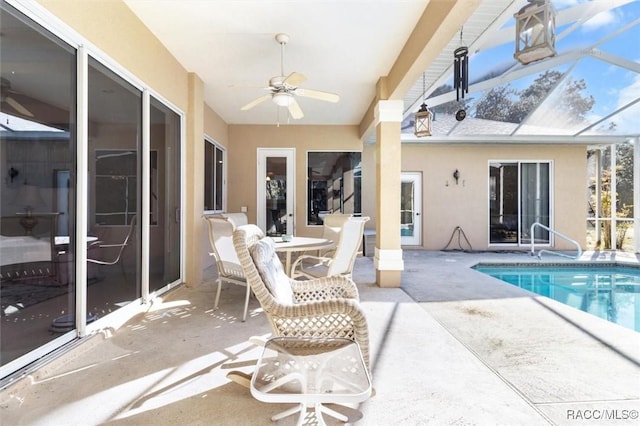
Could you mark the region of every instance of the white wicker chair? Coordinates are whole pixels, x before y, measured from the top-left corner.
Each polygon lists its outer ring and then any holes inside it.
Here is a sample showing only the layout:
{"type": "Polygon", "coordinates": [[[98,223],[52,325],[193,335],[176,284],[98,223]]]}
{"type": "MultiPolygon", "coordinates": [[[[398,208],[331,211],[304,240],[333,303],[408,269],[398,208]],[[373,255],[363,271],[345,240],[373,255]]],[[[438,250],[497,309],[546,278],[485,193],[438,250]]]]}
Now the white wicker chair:
{"type": "MultiPolygon", "coordinates": [[[[332,241],[335,243],[339,240],[340,232],[344,224],[349,218],[354,216],[351,214],[333,213],[324,216],[323,221],[323,230],[322,237],[332,241]]],[[[319,256],[327,257],[332,256],[335,251],[335,247],[324,251],[319,252],[319,256]]]]}
{"type": "Polygon", "coordinates": [[[351,279],[341,276],[326,277],[318,279],[302,281],[293,280],[285,274],[281,263],[275,252],[275,245],[272,239],[265,237],[261,229],[254,225],[245,225],[237,228],[233,235],[233,242],[248,283],[263,309],[270,323],[274,335],[315,338],[341,337],[350,339],[358,343],[366,365],[369,370],[369,347],[368,328],[365,316],[359,304],[357,287],[351,279]]]}
{"type": "Polygon", "coordinates": [[[234,248],[232,238],[236,223],[246,223],[246,216],[241,212],[240,216],[222,215],[204,215],[209,227],[209,239],[213,257],[215,260],[218,274],[216,295],[214,305],[214,309],[218,308],[221,286],[223,281],[232,284],[246,287],[243,316],[242,321],[246,321],[247,312],[251,289],[247,283],[234,248]]]}
{"type": "Polygon", "coordinates": [[[304,277],[312,279],[327,276],[340,275],[351,277],[356,257],[362,241],[365,223],[369,220],[369,217],[349,217],[344,222],[340,230],[335,249],[331,254],[319,256],[307,255],[299,256],[293,264],[291,270],[291,278],[304,277]]]}

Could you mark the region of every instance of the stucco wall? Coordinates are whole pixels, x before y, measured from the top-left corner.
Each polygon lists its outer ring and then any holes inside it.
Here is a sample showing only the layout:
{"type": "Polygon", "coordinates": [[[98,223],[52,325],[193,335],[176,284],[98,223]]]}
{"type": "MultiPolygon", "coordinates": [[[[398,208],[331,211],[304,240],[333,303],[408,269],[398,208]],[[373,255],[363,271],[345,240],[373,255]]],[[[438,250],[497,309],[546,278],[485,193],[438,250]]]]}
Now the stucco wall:
{"type": "Polygon", "coordinates": [[[38,0],[39,3],[84,37],[135,76],[182,110],[187,110],[187,72],[122,1],[95,0],[91,1],[65,0],[38,0]]]}
{"type": "MultiPolygon", "coordinates": [[[[488,249],[488,165],[490,160],[531,160],[552,161],[552,195],[553,227],[574,239],[584,246],[586,242],[585,197],[587,184],[586,169],[586,150],[585,146],[565,145],[556,146],[544,145],[519,146],[515,145],[471,145],[467,144],[445,145],[413,145],[405,144],[402,148],[402,171],[423,172],[422,222],[423,232],[423,248],[439,250],[446,246],[456,226],[460,226],[469,240],[473,249],[483,250],[488,249]],[[452,175],[457,168],[461,174],[457,186],[452,175]]],[[[572,245],[557,239],[555,249],[572,249],[572,245]]],[[[450,248],[458,248],[457,237],[450,248]]],[[[505,247],[493,246],[494,250],[505,247]]]]}
{"type": "Polygon", "coordinates": [[[318,227],[306,227],[306,184],[307,179],[306,160],[308,150],[362,151],[362,143],[357,136],[357,126],[317,126],[283,125],[279,126],[273,125],[267,126],[229,125],[228,176],[228,211],[240,211],[241,206],[248,206],[247,216],[251,223],[256,223],[257,201],[257,148],[295,148],[295,179],[296,183],[295,206],[296,234],[308,236],[319,235],[322,230],[318,227]]]}
{"type": "MultiPolygon", "coordinates": [[[[585,214],[586,160],[585,147],[537,145],[526,147],[514,145],[413,145],[403,144],[402,149],[402,171],[423,171],[423,248],[442,249],[456,226],[462,226],[474,249],[486,249],[488,242],[487,172],[489,160],[550,160],[554,161],[553,220],[555,228],[584,244],[585,240],[585,214]],[[451,175],[455,169],[461,170],[460,185],[455,185],[451,175]]],[[[296,233],[300,235],[317,235],[320,229],[305,226],[306,174],[306,150],[363,150],[363,214],[373,217],[366,228],[375,228],[375,146],[362,146],[356,126],[311,126],[289,125],[252,126],[228,125],[214,112],[206,106],[195,111],[203,115],[200,133],[188,132],[186,159],[188,165],[201,160],[197,155],[203,143],[205,133],[228,150],[228,211],[239,211],[241,206],[247,206],[249,221],[256,222],[256,151],[258,147],[296,147],[296,233]]],[[[193,107],[188,73],[121,1],[38,0],[42,5],[112,58],[125,69],[184,112],[193,107]]],[[[187,201],[187,212],[193,219],[186,233],[187,246],[207,249],[203,222],[197,220],[203,210],[193,198],[187,201]]],[[[187,167],[187,179],[192,197],[201,192],[202,167],[187,167]]],[[[555,248],[571,248],[559,241],[555,248]]],[[[198,269],[199,265],[189,264],[187,269],[198,269]]],[[[200,92],[194,99],[203,98],[200,92]]]]}

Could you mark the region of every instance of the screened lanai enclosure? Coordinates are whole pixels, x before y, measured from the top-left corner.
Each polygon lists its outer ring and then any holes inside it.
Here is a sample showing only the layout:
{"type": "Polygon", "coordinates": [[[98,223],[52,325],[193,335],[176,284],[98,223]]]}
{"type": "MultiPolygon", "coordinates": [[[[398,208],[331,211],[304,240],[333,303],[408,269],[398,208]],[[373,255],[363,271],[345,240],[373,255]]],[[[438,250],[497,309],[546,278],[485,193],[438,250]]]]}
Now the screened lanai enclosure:
{"type": "MultiPolygon", "coordinates": [[[[541,150],[550,145],[572,144],[584,145],[588,156],[587,185],[584,189],[585,229],[589,249],[622,249],[640,252],[639,200],[640,70],[638,43],[640,39],[640,3],[628,0],[573,2],[555,1],[549,2],[555,10],[555,54],[542,60],[522,64],[514,56],[516,15],[521,11],[523,2],[498,1],[482,2],[475,13],[411,89],[405,98],[405,110],[402,132],[403,143],[428,144],[539,144],[541,150]],[[455,54],[463,46],[468,52],[468,91],[456,90],[455,54]],[[431,136],[419,138],[414,135],[414,115],[424,102],[432,113],[431,136]]],[[[506,164],[491,161],[489,167],[490,242],[530,241],[529,226],[535,221],[548,224],[549,179],[548,164],[523,161],[506,164]],[[532,204],[530,194],[537,194],[532,204]]]]}
{"type": "MultiPolygon", "coordinates": [[[[189,197],[203,187],[203,210],[225,208],[225,172],[232,163],[214,144],[203,150],[207,172],[201,178],[188,163],[187,137],[195,119],[164,97],[187,98],[186,74],[178,94],[161,93],[65,24],[56,22],[37,1],[0,0],[0,342],[0,380],[93,332],[119,324],[152,299],[185,281],[186,272],[199,269],[186,246],[188,221],[200,216],[200,206],[189,197]]],[[[531,234],[532,223],[552,225],[554,197],[574,197],[582,210],[587,248],[640,251],[640,50],[640,2],[636,0],[552,1],[555,12],[552,55],[522,63],[513,57],[518,43],[515,15],[541,2],[520,0],[483,0],[456,34],[411,87],[403,87],[402,146],[414,145],[474,148],[492,146],[487,158],[471,158],[459,177],[456,163],[443,181],[425,168],[401,181],[408,208],[402,212],[402,238],[418,236],[410,245],[437,249],[435,216],[445,217],[447,226],[456,225],[454,216],[473,216],[462,205],[440,203],[441,199],[470,182],[482,188],[464,194],[475,197],[472,214],[486,219],[487,240],[481,247],[525,246],[534,242],[549,243],[550,235],[543,229],[531,234]],[[569,188],[578,194],[565,194],[552,160],[502,155],[501,147],[533,147],[540,152],[559,146],[580,147],[580,180],[569,188]],[[429,136],[416,137],[414,116],[424,102],[431,114],[429,136]],[[413,191],[424,196],[423,204],[438,206],[412,223],[413,191]]],[[[299,226],[320,227],[325,213],[349,208],[354,215],[374,210],[371,157],[365,141],[351,136],[351,149],[336,148],[339,156],[330,159],[324,146],[307,150],[304,177],[309,175],[306,216],[299,226]]],[[[288,186],[269,183],[272,220],[281,219],[280,190],[288,186]]],[[[156,49],[138,50],[125,64],[146,62],[156,49]]],[[[426,162],[424,151],[413,160],[426,162]]],[[[449,150],[449,160],[460,153],[449,150]]],[[[379,53],[380,46],[365,46],[379,53]]],[[[239,145],[230,142],[229,153],[239,145]]]]}

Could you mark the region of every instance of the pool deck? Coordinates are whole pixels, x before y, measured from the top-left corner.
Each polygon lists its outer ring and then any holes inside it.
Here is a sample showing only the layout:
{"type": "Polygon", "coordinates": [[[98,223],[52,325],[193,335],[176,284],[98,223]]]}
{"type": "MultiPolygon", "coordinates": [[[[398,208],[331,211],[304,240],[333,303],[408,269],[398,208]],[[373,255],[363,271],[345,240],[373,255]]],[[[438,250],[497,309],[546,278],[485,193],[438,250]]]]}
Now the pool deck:
{"type": "MultiPolygon", "coordinates": [[[[369,324],[373,383],[377,394],[360,406],[362,419],[350,412],[351,419],[362,425],[489,425],[567,425],[636,424],[640,402],[640,333],[636,332],[508,284],[469,268],[480,262],[540,262],[526,253],[476,253],[405,250],[401,289],[376,287],[372,258],[358,258],[354,274],[369,324]]],[[[0,417],[6,425],[76,425],[111,424],[115,425],[178,424],[255,425],[270,424],[270,416],[283,410],[283,405],[261,403],[252,398],[247,389],[225,378],[230,368],[250,371],[260,349],[249,342],[251,336],[267,334],[270,328],[255,299],[251,300],[248,321],[241,323],[243,288],[223,287],[219,311],[211,310],[216,289],[210,280],[197,288],[180,287],[155,301],[146,312],[138,314],[118,330],[97,335],[0,393],[0,417]]],[[[640,264],[638,255],[584,252],[581,261],[640,264]]],[[[545,255],[541,262],[564,263],[571,260],[545,255]]],[[[294,424],[291,417],[277,424],[294,424]]],[[[640,322],[640,301],[636,306],[640,322]]]]}

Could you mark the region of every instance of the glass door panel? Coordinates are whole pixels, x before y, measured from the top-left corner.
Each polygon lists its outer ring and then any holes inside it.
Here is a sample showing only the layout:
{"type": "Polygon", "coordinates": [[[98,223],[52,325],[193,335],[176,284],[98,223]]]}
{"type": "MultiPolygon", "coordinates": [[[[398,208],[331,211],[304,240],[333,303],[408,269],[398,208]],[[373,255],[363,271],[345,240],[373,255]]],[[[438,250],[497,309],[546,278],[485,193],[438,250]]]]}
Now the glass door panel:
{"type": "Polygon", "coordinates": [[[151,125],[150,140],[151,144],[150,167],[150,250],[150,293],[180,279],[180,219],[179,212],[181,195],[180,186],[180,117],[152,96],[151,101],[151,125]]]}
{"type": "Polygon", "coordinates": [[[87,313],[101,317],[125,305],[141,296],[140,278],[141,250],[140,244],[141,180],[141,128],[142,92],[90,57],[88,75],[88,99],[89,141],[88,152],[89,186],[88,227],[90,236],[97,238],[98,244],[93,244],[87,254],[88,264],[87,313]]]}
{"type": "Polygon", "coordinates": [[[0,7],[0,78],[0,173],[3,178],[0,196],[0,378],[43,355],[38,348],[51,343],[61,345],[76,337],[67,331],[74,330],[75,294],[75,181],[76,51],[2,1],[0,7]]]}
{"type": "Polygon", "coordinates": [[[258,224],[264,230],[266,235],[275,236],[286,234],[292,234],[294,229],[293,216],[293,157],[294,151],[290,149],[260,149],[258,157],[258,174],[259,178],[258,191],[258,224]]]}
{"type": "Polygon", "coordinates": [[[402,173],[401,180],[401,245],[421,245],[421,181],[422,177],[420,173],[402,173]]]}
{"type": "Polygon", "coordinates": [[[489,184],[490,188],[489,192],[490,220],[490,243],[494,243],[517,244],[518,240],[518,167],[517,163],[491,163],[489,169],[489,184]]]}
{"type": "MultiPolygon", "coordinates": [[[[550,225],[549,210],[549,163],[523,163],[520,165],[521,171],[520,195],[521,211],[521,230],[520,232],[522,244],[531,244],[530,228],[532,224],[538,222],[548,227],[550,225]]],[[[534,236],[536,244],[548,244],[550,241],[548,231],[540,227],[536,227],[534,236]]]]}

